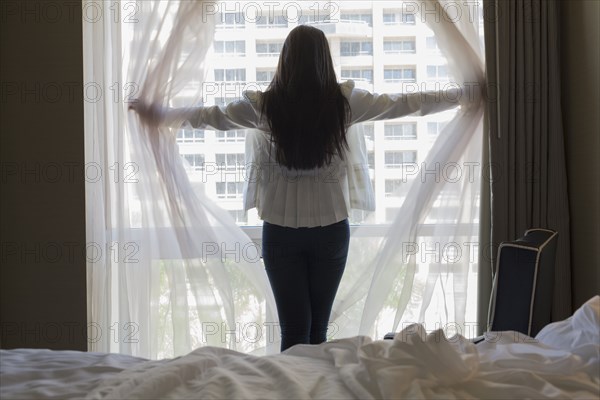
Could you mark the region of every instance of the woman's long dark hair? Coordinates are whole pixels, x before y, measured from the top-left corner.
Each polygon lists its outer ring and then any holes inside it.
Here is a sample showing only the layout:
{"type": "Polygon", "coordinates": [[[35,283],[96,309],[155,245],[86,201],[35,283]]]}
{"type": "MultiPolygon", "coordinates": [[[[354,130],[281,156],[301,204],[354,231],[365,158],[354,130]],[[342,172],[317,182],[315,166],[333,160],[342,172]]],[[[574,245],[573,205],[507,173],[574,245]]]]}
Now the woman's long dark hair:
{"type": "Polygon", "coordinates": [[[343,148],[347,147],[346,132],[349,119],[350,107],[338,84],[334,69],[328,42],[322,31],[306,25],[302,25],[293,29],[284,42],[275,76],[264,94],[261,112],[268,123],[276,151],[276,161],[280,164],[295,169],[310,169],[327,165],[336,154],[343,158],[343,148]]]}

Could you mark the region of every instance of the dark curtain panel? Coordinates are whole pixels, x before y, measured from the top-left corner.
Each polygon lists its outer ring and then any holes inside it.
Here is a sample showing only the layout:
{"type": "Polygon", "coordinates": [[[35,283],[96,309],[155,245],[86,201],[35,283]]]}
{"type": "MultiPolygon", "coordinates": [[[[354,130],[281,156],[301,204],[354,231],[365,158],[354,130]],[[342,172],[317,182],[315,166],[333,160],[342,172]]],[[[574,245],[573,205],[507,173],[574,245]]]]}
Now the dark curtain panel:
{"type": "MultiPolygon", "coordinates": [[[[571,282],[569,216],[564,142],[561,111],[559,28],[559,0],[484,0],[485,39],[488,86],[489,160],[491,225],[489,235],[484,241],[494,244],[492,255],[500,242],[517,239],[529,228],[538,227],[556,230],[559,234],[553,304],[553,319],[562,319],[571,315],[571,282]]],[[[487,264],[494,269],[493,260],[487,264]]]]}

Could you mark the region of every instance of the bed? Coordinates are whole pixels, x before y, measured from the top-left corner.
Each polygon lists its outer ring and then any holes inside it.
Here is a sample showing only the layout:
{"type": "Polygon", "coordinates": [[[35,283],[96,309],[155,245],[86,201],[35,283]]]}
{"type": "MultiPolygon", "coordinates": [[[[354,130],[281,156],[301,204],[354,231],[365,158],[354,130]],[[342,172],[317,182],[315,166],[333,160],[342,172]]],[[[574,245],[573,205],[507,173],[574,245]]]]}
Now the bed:
{"type": "Polygon", "coordinates": [[[600,295],[583,304],[569,319],[548,325],[534,338],[512,331],[486,333],[485,341],[475,344],[460,336],[446,338],[440,330],[426,334],[421,325],[412,325],[397,334],[393,340],[374,340],[364,336],[341,339],[317,345],[297,345],[280,354],[258,357],[221,348],[203,347],[177,358],[156,361],[115,354],[25,349],[0,350],[0,399],[67,399],[74,398],[107,399],[160,398],[195,399],[368,399],[385,398],[456,399],[549,398],[598,399],[600,395],[600,295]]]}

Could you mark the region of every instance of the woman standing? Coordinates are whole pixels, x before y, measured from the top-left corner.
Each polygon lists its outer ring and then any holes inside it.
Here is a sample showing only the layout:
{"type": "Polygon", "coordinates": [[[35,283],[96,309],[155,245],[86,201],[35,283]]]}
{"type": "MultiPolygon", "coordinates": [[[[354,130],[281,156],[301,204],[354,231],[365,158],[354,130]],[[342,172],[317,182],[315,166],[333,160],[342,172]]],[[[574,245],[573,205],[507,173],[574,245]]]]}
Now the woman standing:
{"type": "Polygon", "coordinates": [[[325,341],[333,303],[346,263],[350,236],[348,219],[350,208],[374,209],[365,151],[361,151],[360,140],[349,142],[348,129],[352,124],[372,120],[390,119],[416,113],[423,115],[456,107],[462,92],[456,89],[442,93],[422,93],[391,95],[378,95],[354,88],[353,81],[338,84],[327,40],[323,32],[313,27],[302,25],[292,30],[284,42],[275,76],[265,92],[244,92],[244,99],[222,107],[218,106],[163,110],[139,103],[130,105],[143,117],[153,123],[176,125],[186,121],[194,128],[211,128],[219,130],[254,128],[263,132],[247,142],[250,178],[247,182],[244,195],[245,210],[256,207],[263,222],[263,258],[267,275],[275,297],[282,335],[281,351],[297,344],[317,344],[325,341]]]}

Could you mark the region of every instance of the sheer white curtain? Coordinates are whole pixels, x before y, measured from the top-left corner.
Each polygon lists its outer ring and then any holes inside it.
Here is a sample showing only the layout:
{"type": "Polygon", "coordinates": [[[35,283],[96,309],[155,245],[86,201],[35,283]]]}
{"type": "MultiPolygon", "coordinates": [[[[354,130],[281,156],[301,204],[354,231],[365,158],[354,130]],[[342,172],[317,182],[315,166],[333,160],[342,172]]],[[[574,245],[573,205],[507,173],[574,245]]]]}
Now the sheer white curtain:
{"type": "MultiPolygon", "coordinates": [[[[131,113],[127,114],[123,102],[133,98],[167,106],[170,100],[185,90],[198,99],[203,75],[203,58],[212,43],[214,23],[202,13],[212,2],[143,1],[135,3],[123,2],[121,10],[132,4],[129,18],[117,23],[108,18],[84,22],[86,85],[103,89],[115,88],[126,97],[116,102],[110,96],[86,105],[86,141],[87,163],[98,164],[101,171],[114,173],[88,185],[88,241],[111,253],[101,259],[88,258],[88,289],[91,350],[121,352],[152,358],[183,354],[200,345],[224,346],[240,350],[249,351],[274,341],[265,341],[265,326],[274,321],[274,303],[268,282],[261,266],[257,248],[235,224],[231,216],[190,185],[177,149],[174,130],[143,124],[131,113]],[[130,43],[130,47],[122,48],[121,43],[130,43]]],[[[112,16],[115,2],[84,2],[84,9],[97,10],[95,15],[112,16]]]]}
{"type": "MultiPolygon", "coordinates": [[[[86,159],[89,167],[86,193],[88,250],[88,309],[90,350],[121,352],[149,358],[176,356],[206,344],[259,353],[279,350],[275,304],[257,247],[231,217],[189,181],[178,152],[174,130],[141,122],[133,112],[127,113],[125,101],[135,98],[164,106],[200,105],[206,54],[213,40],[215,1],[180,1],[97,2],[84,0],[84,62],[87,99],[85,111],[86,159]]],[[[466,288],[470,268],[476,268],[476,251],[470,251],[478,237],[477,215],[482,106],[479,96],[470,96],[471,107],[463,107],[439,136],[424,163],[419,168],[421,177],[401,193],[405,200],[393,223],[383,235],[370,233],[369,227],[359,228],[353,234],[348,265],[334,307],[331,332],[337,337],[377,333],[376,328],[392,330],[401,321],[463,322],[468,300],[466,288]],[[433,262],[421,259],[427,246],[440,249],[433,262]],[[439,173],[423,175],[422,170],[438,166],[439,173]],[[393,324],[384,322],[391,311],[393,324]]],[[[483,81],[483,67],[476,27],[479,18],[462,2],[420,1],[411,3],[416,11],[431,10],[422,14],[449,60],[452,76],[475,93],[483,81]],[[449,14],[460,8],[462,16],[449,14]]]]}
{"type": "Polygon", "coordinates": [[[480,47],[478,3],[447,0],[405,1],[405,9],[416,11],[423,22],[433,30],[440,49],[446,57],[453,82],[465,88],[469,101],[444,128],[423,162],[405,173],[415,177],[411,184],[402,186],[397,192],[404,200],[393,222],[382,237],[368,241],[370,227],[361,227],[353,234],[346,274],[334,310],[337,327],[343,336],[357,333],[370,335],[380,326],[390,331],[415,322],[423,323],[427,329],[445,328],[449,333],[457,332],[467,336],[476,335],[477,320],[465,320],[467,307],[476,307],[476,293],[467,286],[476,284],[473,273],[478,269],[479,199],[481,172],[481,153],[484,104],[482,95],[485,84],[483,52],[480,47]],[[381,320],[393,320],[393,323],[381,324],[381,320]]]}

